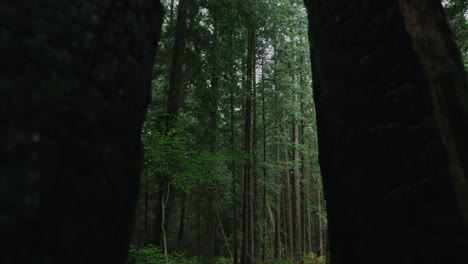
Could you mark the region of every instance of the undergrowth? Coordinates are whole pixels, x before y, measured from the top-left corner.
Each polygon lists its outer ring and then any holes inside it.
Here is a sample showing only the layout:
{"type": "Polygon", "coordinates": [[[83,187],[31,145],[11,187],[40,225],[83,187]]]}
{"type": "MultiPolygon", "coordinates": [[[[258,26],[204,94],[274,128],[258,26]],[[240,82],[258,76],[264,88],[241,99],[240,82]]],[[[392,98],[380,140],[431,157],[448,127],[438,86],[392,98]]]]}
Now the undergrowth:
{"type": "MultiPolygon", "coordinates": [[[[131,245],[129,253],[128,264],[165,264],[165,259],[163,251],[158,247],[153,245],[149,245],[144,247],[138,248],[134,245],[131,245]]],[[[180,252],[176,252],[169,255],[169,264],[231,264],[232,260],[228,258],[222,257],[217,257],[214,259],[208,260],[197,257],[191,257],[184,253],[180,252]]],[[[323,256],[319,257],[312,252],[303,257],[303,264],[327,264],[323,256]]],[[[295,264],[295,262],[288,260],[271,260],[262,264],[295,264]]]]}

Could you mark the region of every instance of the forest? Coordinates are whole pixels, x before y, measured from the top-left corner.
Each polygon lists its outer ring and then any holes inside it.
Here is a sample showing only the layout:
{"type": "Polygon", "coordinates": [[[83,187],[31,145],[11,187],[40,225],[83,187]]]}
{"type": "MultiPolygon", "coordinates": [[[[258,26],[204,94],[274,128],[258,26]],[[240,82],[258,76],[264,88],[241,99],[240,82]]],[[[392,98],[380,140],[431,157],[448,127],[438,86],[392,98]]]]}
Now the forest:
{"type": "Polygon", "coordinates": [[[7,1],[0,3],[0,47],[3,69],[0,80],[0,243],[0,263],[37,264],[81,263],[138,264],[401,264],[468,264],[468,0],[157,0],[7,1]]]}
{"type": "Polygon", "coordinates": [[[145,151],[144,166],[140,186],[141,192],[134,231],[131,260],[137,262],[153,257],[145,253],[159,251],[163,255],[172,252],[197,259],[194,263],[231,263],[233,259],[251,263],[267,263],[305,258],[325,264],[326,239],[326,213],[317,154],[317,141],[307,29],[307,14],[302,1],[239,1],[181,0],[163,2],[166,12],[152,83],[152,97],[142,135],[145,151]]]}
{"type": "MultiPolygon", "coordinates": [[[[152,97],[142,135],[145,151],[144,166],[140,186],[141,191],[132,241],[130,261],[134,263],[153,263],[149,260],[168,263],[231,263],[233,259],[243,263],[327,263],[327,216],[318,158],[317,131],[312,93],[312,81],[308,35],[307,12],[301,0],[262,1],[200,0],[163,1],[166,12],[160,45],[153,70],[152,97]]],[[[446,2],[445,7],[467,65],[468,47],[467,6],[460,2],[446,2]]]]}

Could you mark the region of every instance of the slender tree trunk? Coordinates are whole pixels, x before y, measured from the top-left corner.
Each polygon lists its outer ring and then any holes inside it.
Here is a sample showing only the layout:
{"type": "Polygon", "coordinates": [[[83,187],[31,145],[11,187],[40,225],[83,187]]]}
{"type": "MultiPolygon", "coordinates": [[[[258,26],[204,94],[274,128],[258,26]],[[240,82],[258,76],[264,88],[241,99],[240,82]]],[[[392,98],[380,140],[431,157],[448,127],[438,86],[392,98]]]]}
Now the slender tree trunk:
{"type": "Polygon", "coordinates": [[[163,247],[165,259],[165,263],[168,264],[169,264],[168,253],[168,245],[167,241],[166,226],[165,228],[166,222],[166,212],[165,212],[167,204],[169,199],[170,191],[170,185],[168,185],[168,188],[166,194],[166,198],[161,200],[162,206],[162,220],[161,225],[163,241],[163,247]]]}
{"type": "MultiPolygon", "coordinates": [[[[305,187],[305,189],[302,193],[302,199],[303,203],[302,208],[302,226],[303,230],[302,235],[303,240],[302,241],[302,248],[304,253],[309,253],[309,233],[308,228],[309,230],[308,215],[308,211],[310,203],[308,202],[307,201],[307,187],[305,187]]],[[[307,174],[305,170],[305,163],[304,166],[304,170],[302,173],[304,180],[303,184],[304,184],[308,185],[304,182],[307,180],[307,174]]]]}
{"type": "MultiPolygon", "coordinates": [[[[320,174],[316,174],[316,179],[317,205],[317,209],[318,229],[318,237],[319,241],[318,254],[320,256],[324,256],[324,236],[322,220],[322,214],[323,216],[322,207],[322,202],[321,191],[322,189],[321,176],[320,174]]],[[[318,150],[318,139],[316,136],[314,141],[315,145],[315,149],[318,150]]]]}
{"type": "Polygon", "coordinates": [[[179,111],[182,101],[182,96],[184,69],[184,62],[186,42],[187,15],[188,9],[188,2],[191,0],[179,0],[174,41],[171,65],[170,66],[170,75],[169,84],[167,90],[167,106],[166,114],[165,131],[167,131],[173,127],[179,111]]]}
{"type": "Polygon", "coordinates": [[[204,213],[202,209],[202,205],[200,202],[197,204],[196,223],[196,247],[197,252],[203,252],[202,237],[202,220],[201,218],[203,213],[204,213]]]}
{"type": "Polygon", "coordinates": [[[258,206],[259,200],[255,198],[259,196],[259,185],[257,151],[258,147],[257,126],[257,91],[256,68],[256,44],[255,29],[252,29],[252,43],[251,41],[252,65],[252,133],[251,131],[252,139],[252,176],[253,190],[251,202],[252,218],[251,224],[252,234],[252,247],[254,252],[254,256],[253,263],[259,258],[259,234],[258,230],[259,215],[258,206]]]}
{"type": "Polygon", "coordinates": [[[173,23],[174,17],[174,0],[170,0],[170,4],[169,19],[169,25],[170,27],[173,23]]]}
{"type": "Polygon", "coordinates": [[[323,245],[324,247],[323,238],[323,232],[322,215],[321,196],[321,188],[320,175],[318,175],[316,176],[317,188],[317,193],[318,221],[319,241],[319,250],[318,254],[319,256],[323,256],[324,250],[323,245]]]}
{"type": "Polygon", "coordinates": [[[164,198],[164,190],[166,185],[166,181],[161,175],[161,179],[159,179],[159,186],[158,190],[154,195],[154,202],[153,212],[155,216],[153,230],[152,239],[151,243],[158,246],[162,246],[161,237],[162,239],[162,215],[161,213],[163,208],[162,207],[162,202],[164,198]]]}
{"type": "MultiPolygon", "coordinates": [[[[206,197],[205,206],[206,221],[205,223],[204,250],[200,253],[208,259],[213,259],[214,257],[215,246],[216,232],[216,217],[215,212],[213,207],[214,195],[209,193],[206,197]]],[[[214,191],[209,188],[207,193],[214,191]]]]}
{"type": "Polygon", "coordinates": [[[306,141],[305,146],[305,150],[304,165],[305,169],[304,171],[306,175],[306,202],[307,222],[307,226],[306,224],[307,232],[307,249],[308,253],[313,251],[312,242],[312,231],[311,220],[312,222],[311,215],[311,196],[310,175],[310,167],[308,143],[306,141]]]}
{"type": "MultiPolygon", "coordinates": [[[[238,213],[237,200],[236,181],[237,183],[236,174],[236,165],[233,160],[231,163],[231,186],[232,192],[233,214],[233,264],[238,264],[238,213]]],[[[235,149],[234,118],[234,94],[233,87],[231,87],[230,92],[230,149],[233,154],[235,149]]]]}
{"type": "Polygon", "coordinates": [[[263,219],[262,244],[262,262],[265,262],[266,258],[266,236],[267,216],[266,199],[267,195],[267,191],[266,187],[267,183],[267,170],[266,166],[267,158],[266,140],[267,142],[266,129],[266,115],[265,110],[266,112],[265,97],[265,91],[263,70],[263,59],[262,62],[262,116],[263,138],[263,166],[262,164],[263,172],[263,219]]]}
{"type": "MultiPolygon", "coordinates": [[[[301,178],[300,165],[299,135],[298,116],[297,110],[295,111],[293,119],[293,127],[294,149],[293,154],[294,170],[294,188],[295,218],[294,216],[295,222],[294,224],[295,228],[295,235],[294,239],[295,245],[294,252],[295,250],[295,260],[302,264],[301,252],[302,252],[302,227],[301,204],[301,186],[300,182],[301,178]]],[[[296,104],[298,100],[297,91],[294,91],[294,100],[296,104]]]]}
{"type": "MultiPolygon", "coordinates": [[[[281,173],[278,169],[277,175],[275,179],[276,183],[275,188],[276,211],[275,224],[275,232],[274,249],[274,253],[275,259],[281,259],[281,190],[278,188],[281,184],[281,173]]],[[[280,153],[280,131],[281,131],[280,127],[281,125],[278,117],[276,121],[277,130],[276,135],[277,135],[276,146],[276,164],[279,168],[281,162],[280,153]]]]}
{"type": "Polygon", "coordinates": [[[290,238],[291,234],[289,228],[290,228],[289,221],[289,216],[287,199],[286,186],[285,180],[285,176],[283,173],[282,181],[284,190],[282,194],[283,219],[283,223],[284,231],[283,229],[284,243],[284,255],[283,253],[284,258],[289,258],[291,257],[292,243],[292,238],[290,238]]]}
{"type": "MultiPolygon", "coordinates": [[[[213,51],[211,59],[211,84],[208,91],[207,96],[209,99],[207,103],[208,125],[207,129],[205,133],[208,139],[207,145],[210,152],[214,154],[216,151],[216,146],[218,134],[218,107],[219,87],[220,81],[218,59],[216,58],[218,47],[218,26],[216,22],[213,25],[213,40],[211,44],[211,50],[213,51]]],[[[214,206],[214,202],[216,198],[214,189],[210,186],[207,186],[206,203],[206,214],[207,218],[206,222],[205,243],[205,250],[203,254],[208,259],[213,259],[215,254],[216,226],[216,214],[214,206]]]]}
{"type": "Polygon", "coordinates": [[[225,231],[218,213],[216,211],[217,220],[218,218],[218,223],[222,233],[225,244],[229,254],[230,258],[233,259],[233,257],[232,253],[230,249],[230,245],[229,245],[227,237],[225,231]]]}
{"type": "Polygon", "coordinates": [[[143,240],[143,244],[146,245],[148,241],[148,237],[149,211],[149,176],[147,173],[145,176],[145,203],[144,222],[144,227],[143,240]]]}
{"type": "Polygon", "coordinates": [[[184,192],[182,192],[180,204],[181,204],[180,215],[179,230],[177,244],[180,250],[182,248],[183,244],[184,235],[185,227],[185,221],[187,197],[187,194],[184,192]]]}
{"type": "MultiPolygon", "coordinates": [[[[173,49],[168,49],[168,53],[165,57],[165,64],[166,70],[165,68],[166,73],[164,77],[168,85],[170,83],[172,62],[173,60],[173,53],[175,52],[174,47],[175,35],[174,33],[176,29],[174,25],[176,21],[174,21],[175,11],[175,0],[170,0],[169,5],[169,14],[166,14],[169,18],[167,29],[163,31],[162,35],[163,34],[162,38],[166,40],[167,45],[172,45],[173,49]]],[[[166,121],[164,116],[158,116],[157,119],[156,129],[164,132],[164,126],[166,121]]],[[[167,4],[167,0],[164,5],[165,7],[167,4]]]]}
{"type": "MultiPolygon", "coordinates": [[[[170,68],[169,83],[166,92],[167,98],[165,119],[161,128],[163,134],[165,134],[172,129],[175,124],[181,103],[182,99],[183,80],[185,47],[186,45],[185,35],[187,24],[187,0],[180,0],[177,15],[175,34],[170,68]]],[[[161,245],[161,236],[162,216],[160,213],[162,208],[160,208],[161,201],[165,195],[164,191],[169,184],[169,175],[164,175],[158,174],[156,180],[160,182],[160,187],[157,195],[158,197],[158,201],[155,205],[155,222],[153,239],[154,245],[161,245]]]]}
{"type": "MultiPolygon", "coordinates": [[[[288,243],[289,249],[288,251],[290,256],[294,256],[294,230],[293,213],[294,215],[293,201],[291,191],[291,183],[289,166],[288,165],[289,161],[289,157],[287,145],[287,140],[284,140],[284,160],[285,164],[284,177],[284,182],[285,194],[287,213],[287,221],[285,225],[287,226],[287,238],[286,242],[288,243]]],[[[284,130],[287,126],[282,126],[284,130]]],[[[284,112],[282,116],[285,116],[284,112]]]]}
{"type": "Polygon", "coordinates": [[[244,153],[248,156],[244,166],[243,198],[242,221],[242,233],[243,237],[241,251],[241,264],[252,264],[254,256],[253,246],[252,202],[251,194],[252,192],[252,134],[252,95],[253,59],[253,50],[252,50],[255,32],[250,28],[248,32],[247,58],[246,77],[245,105],[244,148],[244,153]]]}

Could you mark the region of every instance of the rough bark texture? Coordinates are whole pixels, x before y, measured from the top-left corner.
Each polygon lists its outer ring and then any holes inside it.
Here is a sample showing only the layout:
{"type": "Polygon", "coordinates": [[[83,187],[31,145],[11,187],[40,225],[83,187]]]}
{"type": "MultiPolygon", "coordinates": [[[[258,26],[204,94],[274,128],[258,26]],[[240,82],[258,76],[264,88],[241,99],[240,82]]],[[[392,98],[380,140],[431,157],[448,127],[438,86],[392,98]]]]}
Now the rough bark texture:
{"type": "MultiPolygon", "coordinates": [[[[452,184],[450,167],[453,156],[448,155],[441,136],[447,136],[436,120],[439,105],[433,106],[432,78],[423,59],[429,55],[413,50],[412,38],[406,28],[398,0],[361,1],[331,0],[306,0],[309,16],[315,100],[317,111],[321,169],[325,187],[329,220],[331,259],[333,264],[350,263],[465,263],[468,258],[468,238],[457,202],[457,196],[452,184]]],[[[445,58],[436,56],[443,61],[450,59],[457,60],[457,54],[448,52],[445,58]]],[[[427,9],[429,17],[441,16],[432,9],[427,9]]],[[[448,34],[441,34],[444,41],[450,42],[448,34]]],[[[452,117],[453,112],[448,111],[448,117],[452,117]]],[[[452,82],[450,77],[443,82],[452,82]]]]}
{"type": "Polygon", "coordinates": [[[439,129],[448,154],[453,185],[458,198],[458,204],[467,229],[468,227],[468,82],[461,55],[455,43],[442,7],[438,1],[400,0],[400,5],[405,21],[406,29],[411,35],[413,46],[418,55],[427,76],[433,99],[434,110],[439,129]]]}
{"type": "Polygon", "coordinates": [[[0,82],[0,119],[2,123],[0,133],[0,203],[1,263],[123,263],[126,258],[137,194],[142,154],[140,132],[150,94],[151,71],[162,20],[162,9],[158,1],[135,1],[131,0],[109,1],[60,1],[54,0],[32,1],[20,1],[6,0],[0,4],[1,21],[0,28],[2,68],[0,82]]]}

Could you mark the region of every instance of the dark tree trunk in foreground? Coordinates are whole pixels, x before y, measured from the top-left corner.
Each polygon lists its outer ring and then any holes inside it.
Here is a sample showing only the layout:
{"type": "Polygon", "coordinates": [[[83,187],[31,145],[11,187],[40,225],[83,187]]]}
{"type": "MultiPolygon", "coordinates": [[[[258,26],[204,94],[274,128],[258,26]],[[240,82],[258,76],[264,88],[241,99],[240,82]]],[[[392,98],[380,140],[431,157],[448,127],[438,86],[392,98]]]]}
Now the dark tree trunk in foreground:
{"type": "Polygon", "coordinates": [[[465,263],[468,258],[468,234],[462,215],[467,213],[467,119],[466,81],[459,53],[454,45],[439,0],[426,1],[384,0],[375,1],[319,0],[306,2],[310,18],[315,102],[317,111],[321,169],[325,187],[329,220],[331,260],[333,264],[350,263],[465,263]]]}
{"type": "Polygon", "coordinates": [[[0,133],[0,204],[1,208],[0,233],[2,237],[0,263],[123,263],[126,258],[137,194],[142,155],[140,132],[150,94],[151,72],[162,20],[162,9],[158,1],[45,1],[2,1],[0,7],[2,20],[0,28],[2,57],[2,75],[0,79],[0,119],[2,123],[0,133]]]}

